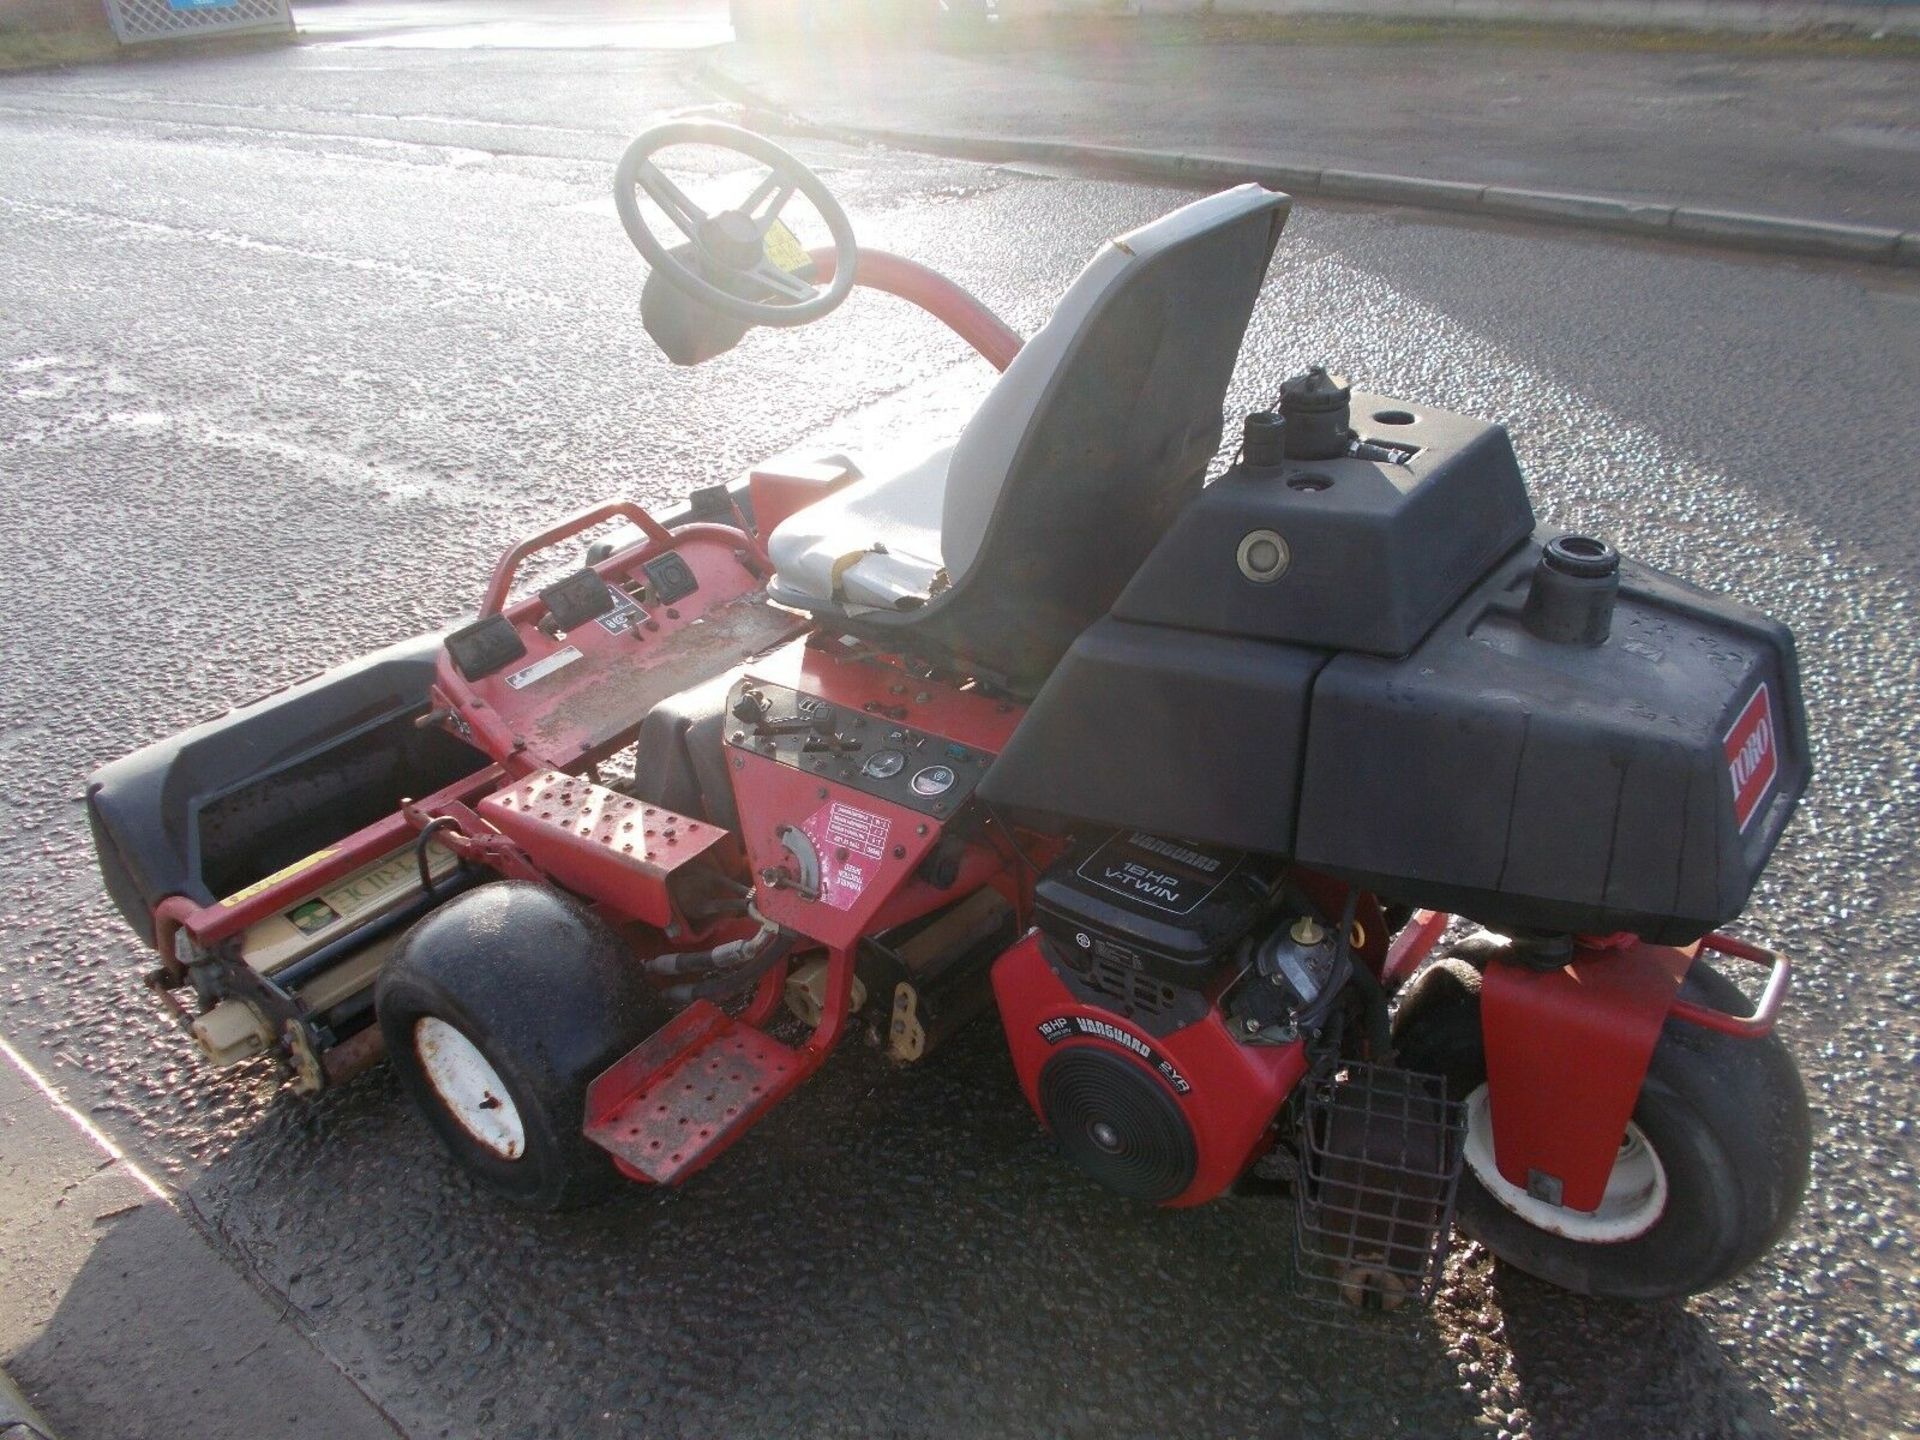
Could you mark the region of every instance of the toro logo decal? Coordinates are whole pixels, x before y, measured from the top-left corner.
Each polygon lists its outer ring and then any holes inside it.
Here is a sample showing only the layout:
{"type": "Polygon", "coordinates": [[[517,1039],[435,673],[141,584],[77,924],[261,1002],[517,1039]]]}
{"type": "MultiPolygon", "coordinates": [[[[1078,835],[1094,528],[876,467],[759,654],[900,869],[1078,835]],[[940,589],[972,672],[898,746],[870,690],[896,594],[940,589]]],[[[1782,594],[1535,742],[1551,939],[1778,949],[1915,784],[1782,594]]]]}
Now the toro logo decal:
{"type": "Polygon", "coordinates": [[[1735,818],[1740,831],[1744,832],[1777,778],[1779,767],[1776,731],[1768,683],[1762,682],[1743,707],[1724,739],[1723,744],[1733,790],[1735,818]]]}

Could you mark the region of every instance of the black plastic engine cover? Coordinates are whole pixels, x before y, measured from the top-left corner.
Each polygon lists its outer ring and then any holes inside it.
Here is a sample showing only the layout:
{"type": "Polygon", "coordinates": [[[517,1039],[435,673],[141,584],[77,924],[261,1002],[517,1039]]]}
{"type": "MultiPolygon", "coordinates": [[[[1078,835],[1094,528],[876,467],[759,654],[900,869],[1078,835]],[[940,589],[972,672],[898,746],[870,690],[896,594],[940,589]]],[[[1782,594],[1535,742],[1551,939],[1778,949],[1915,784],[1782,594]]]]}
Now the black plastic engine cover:
{"type": "Polygon", "coordinates": [[[979,786],[981,797],[1005,809],[1191,837],[1213,845],[1282,855],[1290,853],[1312,678],[1330,657],[1326,652],[1195,633],[1163,626],[1126,624],[1109,616],[1078,637],[979,786]]]}
{"type": "Polygon", "coordinates": [[[1522,619],[1542,549],[1513,450],[1502,428],[1426,407],[1355,393],[1356,450],[1326,459],[1235,466],[1183,509],[1107,616],[1081,633],[978,788],[983,799],[1014,812],[1183,836],[1195,843],[1287,858],[1361,882],[1393,901],[1457,912],[1492,927],[1596,934],[1628,929],[1651,939],[1681,943],[1737,916],[1808,781],[1806,732],[1791,634],[1756,611],[1624,561],[1616,599],[1594,594],[1578,634],[1522,619]]]}
{"type": "Polygon", "coordinates": [[[1293,853],[1305,865],[1339,874],[1405,902],[1462,913],[1496,928],[1603,934],[1624,929],[1667,944],[1688,941],[1737,915],[1809,781],[1806,732],[1792,637],[1784,627],[1744,606],[1626,561],[1609,636],[1596,647],[1553,643],[1529,632],[1521,618],[1540,544],[1529,543],[1491,574],[1404,661],[1349,654],[1334,658],[1315,678],[1293,853]]]}
{"type": "Polygon", "coordinates": [[[1276,645],[1106,619],[1080,637],[980,786],[982,797],[1006,808],[1185,836],[1191,842],[1283,857],[1357,881],[1395,901],[1456,912],[1495,928],[1602,934],[1625,929],[1665,943],[1684,943],[1738,915],[1809,779],[1805,722],[1790,632],[1752,609],[1625,560],[1608,637],[1596,646],[1553,643],[1527,630],[1522,615],[1544,536],[1518,545],[1403,659],[1276,645]]]}

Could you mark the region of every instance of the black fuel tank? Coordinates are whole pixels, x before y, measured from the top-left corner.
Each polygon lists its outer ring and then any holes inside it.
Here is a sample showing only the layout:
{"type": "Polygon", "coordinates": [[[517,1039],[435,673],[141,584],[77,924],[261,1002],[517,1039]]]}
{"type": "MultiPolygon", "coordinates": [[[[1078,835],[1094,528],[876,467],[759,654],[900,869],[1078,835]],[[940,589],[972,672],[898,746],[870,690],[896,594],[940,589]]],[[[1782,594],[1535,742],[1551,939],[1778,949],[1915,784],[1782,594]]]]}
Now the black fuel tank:
{"type": "Polygon", "coordinates": [[[1237,465],[1185,506],[1112,608],[1116,619],[1319,648],[1404,656],[1487,570],[1529,535],[1536,526],[1514,450],[1502,426],[1357,391],[1353,396],[1354,453],[1329,458],[1237,465]]]}
{"type": "Polygon", "coordinates": [[[1527,603],[1543,546],[1529,540],[1477,584],[1409,655],[1400,659],[1319,651],[1104,620],[1081,636],[979,788],[993,804],[1279,856],[1352,879],[1398,902],[1458,912],[1493,928],[1595,933],[1629,930],[1670,944],[1687,941],[1737,916],[1809,779],[1804,718],[1791,634],[1754,610],[1624,561],[1606,635],[1596,644],[1546,640],[1529,625],[1527,603]]]}
{"type": "Polygon", "coordinates": [[[1624,560],[1606,638],[1593,645],[1542,638],[1527,612],[1541,550],[1530,542],[1480,583],[1409,656],[1397,661],[1347,653],[1332,660],[1315,678],[1292,854],[1304,864],[1346,876],[1408,903],[1462,913],[1496,928],[1602,933],[1624,930],[1671,944],[1689,940],[1737,916],[1808,781],[1809,765],[1797,667],[1790,632],[1749,608],[1624,560]]]}

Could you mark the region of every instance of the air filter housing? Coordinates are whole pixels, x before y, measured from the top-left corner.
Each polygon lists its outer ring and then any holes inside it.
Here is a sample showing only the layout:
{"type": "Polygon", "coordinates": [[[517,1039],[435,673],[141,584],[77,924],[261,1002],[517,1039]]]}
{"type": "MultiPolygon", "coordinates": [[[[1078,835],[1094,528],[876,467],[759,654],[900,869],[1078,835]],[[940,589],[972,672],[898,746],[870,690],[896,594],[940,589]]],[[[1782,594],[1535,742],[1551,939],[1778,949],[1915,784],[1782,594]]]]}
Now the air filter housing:
{"type": "Polygon", "coordinates": [[[1136,830],[1116,832],[1078,845],[1044,873],[1035,885],[1036,916],[1042,931],[1065,951],[1068,962],[1083,970],[1087,961],[1109,961],[1124,969],[1139,970],[1175,986],[1198,986],[1248,933],[1267,910],[1274,866],[1262,866],[1241,854],[1136,830]]]}

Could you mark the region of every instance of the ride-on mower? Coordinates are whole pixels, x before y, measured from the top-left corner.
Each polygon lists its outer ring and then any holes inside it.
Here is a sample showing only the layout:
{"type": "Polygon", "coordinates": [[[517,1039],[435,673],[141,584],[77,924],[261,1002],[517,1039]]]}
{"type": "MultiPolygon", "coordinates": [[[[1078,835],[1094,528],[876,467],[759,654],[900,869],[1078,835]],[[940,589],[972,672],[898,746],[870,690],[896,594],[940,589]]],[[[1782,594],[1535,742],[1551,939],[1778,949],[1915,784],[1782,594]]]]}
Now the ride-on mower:
{"type": "Polygon", "coordinates": [[[1258,1181],[1292,1186],[1300,1274],[1378,1307],[1432,1295],[1454,1220],[1506,1261],[1575,1292],[1652,1299],[1716,1286],[1761,1256],[1788,1224],[1807,1177],[1810,1126],[1798,1074],[1775,1033],[1788,962],[1715,930],[1738,915],[1809,779],[1806,733],[1791,635],[1761,614],[1623,558],[1601,538],[1539,530],[1503,428],[1357,389],[1321,368],[1281,379],[1217,475],[1226,390],[1290,200],[1252,184],[1201,199],[1104,245],[1025,343],[961,287],[906,259],[861,247],[820,177],[757,133],[685,120],[644,133],[615,176],[621,221],[652,267],[640,301],[646,330],[676,363],[708,361],[758,327],[812,322],[863,286],[903,297],[947,324],[1002,373],[955,442],[864,469],[849,455],[788,456],[660,514],[614,499],[507,550],[470,621],[357,661],[106,766],[87,790],[107,890],[161,958],[148,983],[215,1063],[268,1053],[308,1092],[386,1057],[458,1164],[515,1202],[557,1208],[598,1196],[618,1177],[671,1186],[707,1167],[858,1032],[905,1066],[995,1007],[1025,1096],[1068,1160],[1133,1201],[1184,1208],[1258,1181]],[[742,203],[708,214],[656,156],[693,143],[731,150],[734,179],[765,175],[742,203]],[[527,561],[592,534],[582,565],[518,591],[527,561]],[[815,207],[831,243],[808,251],[781,215],[796,195],[815,207]],[[1720,972],[1754,966],[1755,1004],[1720,972]]]}

